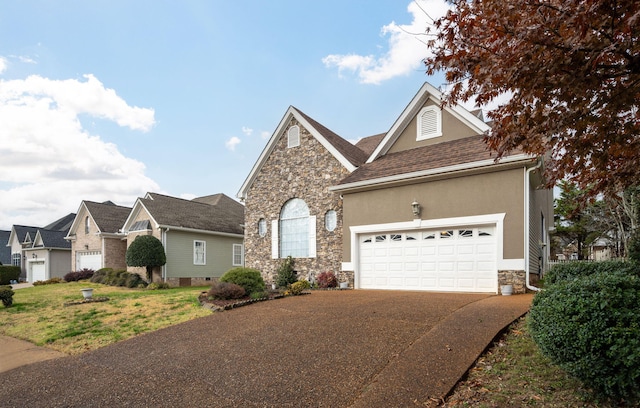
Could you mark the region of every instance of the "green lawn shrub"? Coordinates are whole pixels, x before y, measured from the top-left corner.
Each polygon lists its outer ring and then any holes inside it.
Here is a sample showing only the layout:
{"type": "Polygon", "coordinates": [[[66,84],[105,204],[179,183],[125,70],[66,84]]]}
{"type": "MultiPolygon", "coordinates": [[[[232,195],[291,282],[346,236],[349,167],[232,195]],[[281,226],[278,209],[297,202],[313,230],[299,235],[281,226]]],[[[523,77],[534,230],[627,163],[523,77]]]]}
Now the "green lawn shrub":
{"type": "Polygon", "coordinates": [[[13,296],[15,292],[14,292],[10,286],[0,286],[0,300],[4,306],[5,307],[11,307],[13,303],[13,296]]]}
{"type": "Polygon", "coordinates": [[[161,290],[170,289],[171,287],[169,283],[167,282],[151,282],[146,288],[146,289],[151,290],[161,290]]]}
{"type": "Polygon", "coordinates": [[[65,283],[65,280],[62,278],[58,277],[54,277],[44,281],[37,281],[33,282],[34,287],[35,286],[38,286],[54,284],[65,283]]]}
{"type": "Polygon", "coordinates": [[[76,281],[90,279],[94,275],[95,271],[91,269],[85,268],[81,269],[83,270],[77,271],[73,271],[66,274],[63,279],[67,282],[71,282],[76,281]]]}
{"type": "Polygon", "coordinates": [[[640,276],[640,266],[636,263],[625,260],[608,260],[610,261],[592,262],[582,261],[568,262],[554,265],[545,275],[544,280],[545,286],[564,281],[572,280],[577,278],[591,275],[597,273],[604,273],[623,272],[640,276]]]}
{"type": "Polygon", "coordinates": [[[302,280],[295,282],[290,285],[289,293],[292,295],[300,295],[305,290],[310,289],[310,283],[306,280],[302,280]]]}
{"type": "Polygon", "coordinates": [[[215,299],[222,300],[235,299],[239,299],[244,297],[246,293],[245,289],[241,286],[237,284],[229,282],[215,282],[212,286],[207,293],[208,297],[215,299]]]}
{"type": "Polygon", "coordinates": [[[321,288],[334,288],[338,286],[338,282],[336,277],[334,273],[329,271],[330,272],[323,272],[319,274],[316,278],[318,287],[321,288]]]}
{"type": "Polygon", "coordinates": [[[244,288],[246,294],[250,295],[255,292],[265,292],[265,284],[260,272],[255,269],[242,267],[238,267],[229,270],[220,278],[220,282],[234,283],[244,288]]]}
{"type": "Polygon", "coordinates": [[[131,273],[124,270],[115,270],[111,268],[102,268],[95,272],[90,280],[91,282],[104,284],[111,286],[117,286],[131,288],[146,287],[147,283],[141,276],[136,273],[131,273]]]}
{"type": "Polygon", "coordinates": [[[636,230],[629,241],[627,249],[627,254],[630,260],[635,262],[640,263],[640,230],[636,230]]]}
{"type": "Polygon", "coordinates": [[[21,268],[19,266],[5,265],[0,265],[0,285],[9,285],[13,281],[18,281],[20,277],[21,272],[21,268]]]}
{"type": "Polygon", "coordinates": [[[297,274],[294,268],[295,261],[290,255],[287,258],[283,260],[282,264],[279,266],[275,280],[276,285],[281,288],[285,288],[297,281],[297,274]]]}
{"type": "Polygon", "coordinates": [[[542,352],[568,373],[581,381],[599,397],[620,402],[640,402],[640,314],[638,310],[640,303],[640,277],[623,271],[611,272],[607,271],[560,282],[541,291],[534,298],[528,319],[531,336],[542,352]]]}

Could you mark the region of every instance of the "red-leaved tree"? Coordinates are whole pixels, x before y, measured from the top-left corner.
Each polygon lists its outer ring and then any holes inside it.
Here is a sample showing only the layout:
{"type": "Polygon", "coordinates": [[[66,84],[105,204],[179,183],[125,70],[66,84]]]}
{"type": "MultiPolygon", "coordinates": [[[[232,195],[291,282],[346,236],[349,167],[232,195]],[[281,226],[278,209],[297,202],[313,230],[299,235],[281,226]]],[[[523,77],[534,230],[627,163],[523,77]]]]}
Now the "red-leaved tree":
{"type": "Polygon", "coordinates": [[[551,154],[546,166],[550,186],[563,177],[592,192],[617,192],[640,183],[640,0],[453,0],[451,11],[434,23],[433,40],[428,43],[432,56],[425,59],[428,75],[443,70],[451,87],[445,94],[445,103],[474,100],[480,107],[502,95],[512,96],[487,115],[495,123],[485,140],[498,157],[516,148],[535,155],[551,154]]]}

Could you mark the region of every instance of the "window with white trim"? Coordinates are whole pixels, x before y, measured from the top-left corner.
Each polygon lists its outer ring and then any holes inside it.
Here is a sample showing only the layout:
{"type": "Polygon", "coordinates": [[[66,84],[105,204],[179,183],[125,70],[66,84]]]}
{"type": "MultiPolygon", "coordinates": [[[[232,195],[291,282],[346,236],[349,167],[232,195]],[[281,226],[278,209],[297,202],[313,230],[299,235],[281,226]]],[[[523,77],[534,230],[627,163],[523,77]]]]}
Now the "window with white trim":
{"type": "Polygon", "coordinates": [[[325,227],[327,231],[334,231],[337,225],[337,214],[335,210],[330,210],[326,212],[325,217],[325,227]]]}
{"type": "Polygon", "coordinates": [[[287,147],[289,148],[296,147],[300,145],[300,131],[299,126],[295,125],[289,128],[287,135],[288,139],[288,143],[287,147]]]}
{"type": "Polygon", "coordinates": [[[294,198],[286,202],[282,208],[279,223],[280,243],[280,258],[286,258],[287,256],[298,257],[309,257],[309,239],[310,235],[309,226],[309,209],[304,200],[298,198],[294,198]]]}
{"type": "Polygon", "coordinates": [[[244,260],[243,245],[241,244],[233,244],[233,253],[232,266],[243,266],[244,264],[244,260]]]}
{"type": "Polygon", "coordinates": [[[21,260],[22,256],[20,252],[17,252],[12,254],[12,265],[15,266],[21,266],[21,260]]]}
{"type": "Polygon", "coordinates": [[[85,234],[88,234],[90,230],[90,221],[89,216],[86,216],[85,219],[85,234]]]}
{"type": "Polygon", "coordinates": [[[431,105],[423,108],[419,113],[417,117],[417,140],[419,141],[442,136],[442,110],[437,106],[431,105]]]}
{"type": "Polygon", "coordinates": [[[267,232],[267,224],[265,219],[263,218],[261,218],[258,223],[258,233],[260,237],[265,237],[267,232]]]}
{"type": "Polygon", "coordinates": [[[194,240],[193,254],[194,256],[194,265],[206,265],[206,241],[194,240]]]}

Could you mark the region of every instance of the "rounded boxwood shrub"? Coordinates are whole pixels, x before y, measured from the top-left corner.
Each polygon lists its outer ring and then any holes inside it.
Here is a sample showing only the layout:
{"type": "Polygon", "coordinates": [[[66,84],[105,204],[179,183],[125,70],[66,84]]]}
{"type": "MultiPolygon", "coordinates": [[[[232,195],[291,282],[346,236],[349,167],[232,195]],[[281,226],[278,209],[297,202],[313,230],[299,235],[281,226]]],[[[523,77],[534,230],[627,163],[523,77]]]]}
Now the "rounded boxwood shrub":
{"type": "Polygon", "coordinates": [[[289,292],[292,295],[298,295],[302,294],[303,290],[310,289],[310,284],[309,282],[305,280],[301,280],[301,281],[294,282],[290,287],[289,292]]]}
{"type": "Polygon", "coordinates": [[[640,277],[624,272],[595,273],[596,274],[558,283],[538,293],[533,301],[528,320],[532,337],[542,352],[556,364],[591,388],[598,397],[620,401],[637,401],[640,396],[640,314],[637,309],[640,304],[640,277]]]}
{"type": "Polygon", "coordinates": [[[242,267],[238,267],[229,270],[221,277],[219,281],[222,282],[234,283],[244,288],[246,294],[250,295],[255,292],[261,292],[265,291],[265,284],[260,272],[255,269],[242,267]]]}
{"type": "Polygon", "coordinates": [[[4,306],[5,307],[11,307],[13,303],[13,296],[15,292],[14,292],[10,286],[0,286],[0,300],[4,306]]]}

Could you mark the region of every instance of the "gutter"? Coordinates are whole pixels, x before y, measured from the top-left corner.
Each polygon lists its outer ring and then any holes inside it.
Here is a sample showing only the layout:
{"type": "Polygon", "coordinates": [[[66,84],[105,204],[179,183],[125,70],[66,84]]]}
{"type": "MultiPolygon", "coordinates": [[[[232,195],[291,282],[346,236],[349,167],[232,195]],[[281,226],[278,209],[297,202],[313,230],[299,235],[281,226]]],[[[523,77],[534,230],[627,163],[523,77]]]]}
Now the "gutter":
{"type": "Polygon", "coordinates": [[[524,197],[525,203],[525,226],[524,233],[525,267],[525,284],[527,289],[538,292],[541,289],[530,284],[530,239],[529,235],[530,223],[530,174],[535,170],[540,169],[542,165],[541,159],[536,165],[526,170],[525,177],[525,192],[524,197]]]}

